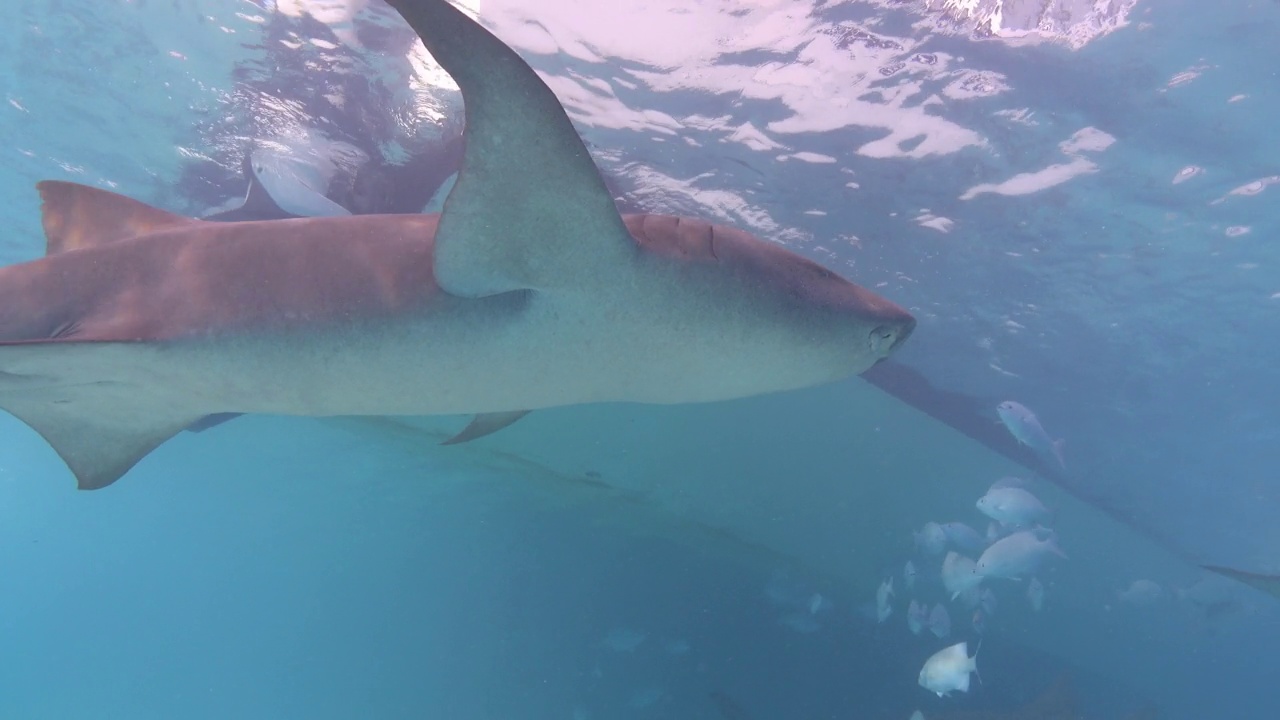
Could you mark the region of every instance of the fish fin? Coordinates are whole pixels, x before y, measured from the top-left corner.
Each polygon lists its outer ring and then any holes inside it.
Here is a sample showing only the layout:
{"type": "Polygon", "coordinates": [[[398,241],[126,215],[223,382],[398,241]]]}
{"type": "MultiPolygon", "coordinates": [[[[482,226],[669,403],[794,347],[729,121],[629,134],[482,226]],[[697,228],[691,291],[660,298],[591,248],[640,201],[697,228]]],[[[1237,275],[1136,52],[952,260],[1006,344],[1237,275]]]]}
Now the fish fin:
{"type": "Polygon", "coordinates": [[[507,427],[529,414],[529,410],[477,414],[463,430],[441,443],[443,445],[449,445],[465,443],[494,433],[507,427]]]}
{"type": "Polygon", "coordinates": [[[147,386],[125,382],[104,382],[85,379],[98,374],[90,371],[106,366],[135,366],[140,359],[134,343],[48,341],[0,344],[0,407],[27,424],[47,441],[72,471],[80,489],[97,489],[110,485],[152,450],[205,414],[182,411],[179,399],[147,386]]]}
{"type": "Polygon", "coordinates": [[[201,222],[194,219],[161,210],[119,194],[86,185],[62,181],[42,181],[36,185],[42,199],[42,220],[47,242],[46,254],[50,255],[136,237],[162,230],[201,222]]]}
{"type": "Polygon", "coordinates": [[[208,221],[226,222],[286,219],[300,217],[282,209],[275,201],[265,187],[259,181],[252,165],[251,152],[243,159],[243,171],[247,184],[247,188],[244,199],[239,206],[230,209],[213,212],[203,215],[201,219],[208,221]]]}
{"type": "Polygon", "coordinates": [[[434,257],[436,280],[445,291],[458,296],[477,297],[521,289],[578,289],[589,283],[610,284],[621,268],[629,267],[639,253],[591,156],[553,92],[513,50],[446,0],[389,0],[461,89],[464,103],[466,145],[458,180],[446,199],[435,239],[434,257]]]}
{"type": "Polygon", "coordinates": [[[1280,599],[1280,576],[1255,573],[1220,566],[1202,565],[1201,567],[1209,571],[1247,585],[1280,599]]]}
{"type": "Polygon", "coordinates": [[[1063,471],[1066,471],[1065,461],[1064,459],[1063,450],[1065,446],[1065,437],[1051,442],[1052,451],[1059,465],[1063,471]]]}
{"type": "Polygon", "coordinates": [[[185,428],[187,431],[199,433],[227,422],[241,416],[243,413],[215,413],[204,416],[192,423],[185,428]]]}

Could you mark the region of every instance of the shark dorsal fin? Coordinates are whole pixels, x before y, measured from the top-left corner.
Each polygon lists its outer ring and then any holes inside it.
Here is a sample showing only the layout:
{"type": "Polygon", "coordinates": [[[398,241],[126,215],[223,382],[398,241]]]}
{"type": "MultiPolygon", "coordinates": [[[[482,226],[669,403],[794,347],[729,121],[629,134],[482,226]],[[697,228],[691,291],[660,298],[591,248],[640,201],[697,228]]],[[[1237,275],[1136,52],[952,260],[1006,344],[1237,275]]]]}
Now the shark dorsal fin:
{"type": "Polygon", "coordinates": [[[391,0],[390,4],[406,19],[438,62],[460,86],[464,102],[466,148],[457,181],[446,200],[435,240],[435,274],[440,287],[452,294],[474,298],[518,289],[559,290],[609,284],[635,257],[638,252],[589,153],[553,92],[513,50],[445,0],[391,0]]]}
{"type": "Polygon", "coordinates": [[[44,181],[36,184],[43,200],[42,215],[48,255],[109,243],[200,221],[164,211],[116,193],[80,184],[60,181],[44,181]]]}

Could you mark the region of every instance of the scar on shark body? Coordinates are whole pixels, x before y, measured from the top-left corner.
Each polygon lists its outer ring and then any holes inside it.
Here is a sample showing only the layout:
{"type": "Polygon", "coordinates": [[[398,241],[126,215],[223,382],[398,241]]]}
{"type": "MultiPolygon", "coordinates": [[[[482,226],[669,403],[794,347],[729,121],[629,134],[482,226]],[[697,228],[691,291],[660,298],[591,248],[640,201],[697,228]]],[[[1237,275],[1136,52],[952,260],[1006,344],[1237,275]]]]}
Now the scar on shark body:
{"type": "Polygon", "coordinates": [[[440,215],[358,215],[236,222],[207,222],[179,216],[104,190],[63,182],[40,182],[48,254],[43,258],[0,269],[0,406],[34,428],[64,460],[83,489],[107,487],[172,435],[205,418],[228,412],[307,416],[475,414],[510,419],[533,409],[594,402],[688,403],[714,401],[805,387],[858,375],[902,346],[916,323],[905,309],[786,249],[733,228],[689,218],[655,215],[620,215],[580,137],[552,92],[514,51],[445,0],[391,0],[462,91],[466,121],[462,167],[440,215]]]}

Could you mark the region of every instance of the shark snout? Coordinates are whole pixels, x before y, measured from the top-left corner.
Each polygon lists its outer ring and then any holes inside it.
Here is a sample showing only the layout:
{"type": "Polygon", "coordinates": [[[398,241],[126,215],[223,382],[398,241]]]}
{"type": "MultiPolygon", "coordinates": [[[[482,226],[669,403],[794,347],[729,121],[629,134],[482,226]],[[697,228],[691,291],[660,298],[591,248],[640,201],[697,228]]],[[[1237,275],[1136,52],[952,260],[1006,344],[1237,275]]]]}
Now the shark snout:
{"type": "Polygon", "coordinates": [[[894,352],[912,334],[917,321],[903,309],[895,308],[898,312],[896,317],[889,319],[872,329],[868,335],[867,342],[871,354],[880,359],[886,358],[894,352]]]}

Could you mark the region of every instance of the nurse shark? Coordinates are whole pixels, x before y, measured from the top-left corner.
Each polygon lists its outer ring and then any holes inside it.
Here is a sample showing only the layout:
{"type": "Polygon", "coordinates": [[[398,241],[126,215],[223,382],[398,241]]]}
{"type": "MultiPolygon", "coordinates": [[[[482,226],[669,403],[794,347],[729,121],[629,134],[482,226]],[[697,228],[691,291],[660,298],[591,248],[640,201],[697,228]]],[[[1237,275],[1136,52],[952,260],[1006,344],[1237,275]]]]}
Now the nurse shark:
{"type": "Polygon", "coordinates": [[[861,373],[901,347],[916,321],[905,309],[775,244],[734,229],[680,216],[620,215],[589,154],[554,94],[512,49],[444,0],[391,0],[462,91],[466,119],[462,167],[440,215],[365,215],[217,223],[187,218],[102,190],[66,182],[40,182],[48,253],[44,258],[0,269],[0,406],[39,432],[66,462],[83,490],[108,486],[168,438],[209,414],[245,412],[308,416],[353,415],[510,414],[545,407],[608,401],[675,403],[712,401],[817,385],[861,373]]]}

